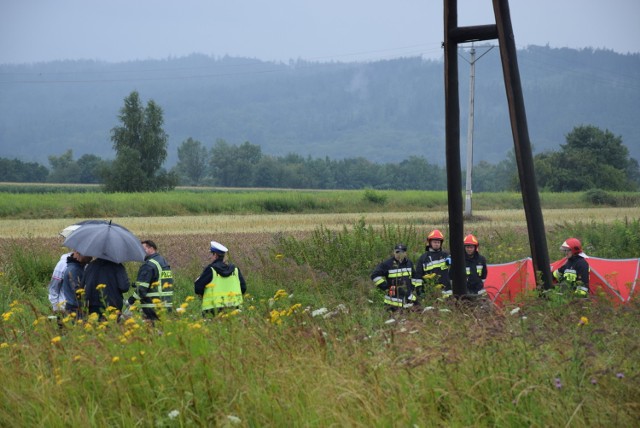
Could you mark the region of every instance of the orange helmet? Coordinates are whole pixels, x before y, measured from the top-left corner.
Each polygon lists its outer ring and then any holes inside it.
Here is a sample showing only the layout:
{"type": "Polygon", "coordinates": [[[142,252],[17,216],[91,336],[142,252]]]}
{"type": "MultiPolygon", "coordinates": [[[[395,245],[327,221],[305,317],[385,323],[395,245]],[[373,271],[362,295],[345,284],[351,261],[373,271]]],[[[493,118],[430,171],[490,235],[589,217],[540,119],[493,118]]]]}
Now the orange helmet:
{"type": "Polygon", "coordinates": [[[432,240],[437,240],[444,241],[444,235],[437,229],[435,229],[428,234],[427,238],[427,242],[431,241],[432,240]]]}
{"type": "Polygon", "coordinates": [[[582,248],[581,243],[578,239],[574,238],[569,238],[565,241],[564,241],[560,248],[562,250],[568,250],[574,255],[580,254],[582,252],[582,248]]]}
{"type": "Polygon", "coordinates": [[[468,234],[464,239],[464,245],[472,245],[476,247],[476,251],[478,249],[479,245],[479,243],[477,239],[473,234],[468,234]]]}

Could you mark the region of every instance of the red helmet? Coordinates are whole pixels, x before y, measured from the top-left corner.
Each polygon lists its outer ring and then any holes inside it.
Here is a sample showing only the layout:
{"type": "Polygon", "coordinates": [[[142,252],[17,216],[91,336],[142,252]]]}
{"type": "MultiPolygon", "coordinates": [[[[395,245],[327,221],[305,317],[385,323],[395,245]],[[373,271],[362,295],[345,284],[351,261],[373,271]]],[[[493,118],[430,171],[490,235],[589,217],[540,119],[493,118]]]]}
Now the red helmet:
{"type": "Polygon", "coordinates": [[[562,250],[568,250],[574,255],[580,254],[582,251],[582,247],[581,243],[578,239],[574,238],[569,238],[565,241],[564,241],[560,248],[562,250]]]}
{"type": "Polygon", "coordinates": [[[437,229],[435,229],[428,234],[427,238],[427,242],[431,241],[432,240],[437,240],[444,241],[444,235],[437,229]]]}
{"type": "Polygon", "coordinates": [[[473,234],[468,234],[464,239],[464,245],[472,245],[476,247],[476,251],[478,249],[479,245],[479,243],[477,239],[473,234]]]}

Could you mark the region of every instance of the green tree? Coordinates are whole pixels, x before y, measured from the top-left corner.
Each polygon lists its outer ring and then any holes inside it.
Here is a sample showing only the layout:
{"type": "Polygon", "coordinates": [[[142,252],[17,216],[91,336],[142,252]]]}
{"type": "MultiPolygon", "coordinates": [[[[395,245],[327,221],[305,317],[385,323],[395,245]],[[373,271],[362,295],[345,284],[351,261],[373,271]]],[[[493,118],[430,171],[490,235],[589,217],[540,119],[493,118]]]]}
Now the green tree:
{"type": "Polygon", "coordinates": [[[209,158],[208,150],[204,147],[200,141],[189,138],[178,147],[178,162],[176,166],[176,171],[181,179],[181,183],[196,186],[203,184],[208,174],[209,158]]]}
{"type": "Polygon", "coordinates": [[[89,154],[85,154],[76,161],[80,171],[80,182],[93,184],[100,183],[103,169],[106,167],[106,163],[98,156],[89,154]]]}
{"type": "Polygon", "coordinates": [[[17,159],[0,158],[0,181],[13,182],[45,182],[49,174],[49,170],[44,166],[34,162],[30,163],[26,163],[17,159]]]}
{"type": "Polygon", "coordinates": [[[248,187],[253,185],[254,181],[253,179],[257,165],[262,157],[262,154],[260,146],[246,142],[238,146],[229,145],[225,140],[218,139],[211,150],[210,163],[217,184],[224,186],[248,187]]]}
{"type": "Polygon", "coordinates": [[[628,148],[622,144],[622,138],[613,134],[607,130],[603,131],[592,125],[575,127],[566,137],[567,144],[561,146],[560,152],[542,153],[535,157],[538,184],[540,188],[552,191],[582,191],[596,188],[606,190],[636,190],[640,187],[638,165],[636,160],[629,157],[628,148]]]}
{"type": "Polygon", "coordinates": [[[104,171],[104,183],[106,191],[117,192],[132,192],[155,191],[173,189],[179,180],[175,173],[168,173],[161,168],[167,156],[167,143],[168,137],[162,128],[163,122],[162,109],[151,99],[144,108],[142,104],[138,92],[134,91],[124,99],[124,107],[120,110],[119,119],[122,125],[115,127],[111,130],[111,139],[117,156],[109,168],[104,171]]]}
{"type": "Polygon", "coordinates": [[[81,172],[80,168],[73,159],[73,154],[71,148],[65,152],[65,153],[58,157],[52,155],[48,157],[51,168],[48,181],[56,183],[77,183],[81,182],[80,178],[81,172]]]}

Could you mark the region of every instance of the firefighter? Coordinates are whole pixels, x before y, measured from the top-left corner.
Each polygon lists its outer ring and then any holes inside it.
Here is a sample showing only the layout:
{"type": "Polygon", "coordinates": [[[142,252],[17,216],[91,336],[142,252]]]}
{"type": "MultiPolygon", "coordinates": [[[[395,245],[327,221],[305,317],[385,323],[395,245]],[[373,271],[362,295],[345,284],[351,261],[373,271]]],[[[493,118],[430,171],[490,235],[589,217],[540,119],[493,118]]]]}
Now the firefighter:
{"type": "Polygon", "coordinates": [[[436,228],[427,235],[427,244],[425,247],[425,251],[418,260],[415,271],[416,291],[417,296],[419,297],[425,294],[427,290],[425,290],[426,282],[432,278],[433,283],[437,284],[441,290],[443,297],[448,297],[452,294],[449,276],[449,267],[451,263],[450,254],[442,248],[444,239],[444,235],[436,228]]]}
{"type": "Polygon", "coordinates": [[[202,298],[202,310],[203,316],[216,316],[219,312],[229,308],[239,308],[243,302],[243,296],[246,292],[246,283],[244,278],[238,267],[231,263],[225,262],[225,257],[228,251],[227,247],[216,241],[211,241],[210,246],[210,257],[211,263],[207,265],[201,274],[194,282],[194,293],[202,298]]]}
{"type": "Polygon", "coordinates": [[[572,290],[577,297],[587,297],[589,293],[589,278],[590,268],[583,252],[581,242],[575,238],[569,238],[561,245],[560,249],[566,258],[566,262],[559,268],[553,272],[553,279],[559,283],[566,283],[572,290]]]}
{"type": "Polygon", "coordinates": [[[465,261],[467,280],[467,291],[471,294],[485,294],[484,285],[488,273],[486,259],[478,251],[479,247],[479,243],[477,239],[474,235],[470,234],[464,238],[465,261]]]}
{"type": "Polygon", "coordinates": [[[413,264],[407,257],[407,246],[403,244],[397,244],[394,248],[393,256],[383,261],[375,268],[370,277],[376,287],[384,292],[384,303],[388,309],[393,310],[412,307],[416,302],[416,298],[414,292],[414,288],[417,283],[414,279],[413,264]]]}
{"type": "Polygon", "coordinates": [[[151,321],[154,321],[159,319],[156,309],[160,309],[171,312],[172,308],[173,288],[174,281],[171,268],[166,259],[157,252],[157,245],[151,240],[140,241],[146,254],[144,263],[140,266],[136,280],[136,289],[127,301],[129,305],[133,305],[138,299],[140,302],[139,306],[142,310],[145,318],[151,321]]]}

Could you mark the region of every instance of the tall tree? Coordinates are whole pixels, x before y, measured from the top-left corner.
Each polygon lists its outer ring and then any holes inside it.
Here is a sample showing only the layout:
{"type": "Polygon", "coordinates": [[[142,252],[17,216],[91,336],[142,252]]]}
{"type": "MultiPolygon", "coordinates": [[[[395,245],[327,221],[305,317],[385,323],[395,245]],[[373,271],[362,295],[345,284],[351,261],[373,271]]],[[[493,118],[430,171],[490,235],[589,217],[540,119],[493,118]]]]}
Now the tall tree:
{"type": "Polygon", "coordinates": [[[567,144],[561,146],[561,152],[541,153],[535,157],[536,169],[543,174],[536,174],[540,187],[552,191],[580,191],[597,188],[605,190],[635,190],[639,188],[640,184],[637,180],[640,175],[637,161],[629,157],[629,149],[622,144],[622,138],[613,134],[607,130],[603,131],[592,125],[575,127],[566,137],[567,144]]]}
{"type": "Polygon", "coordinates": [[[116,157],[110,168],[105,170],[104,177],[105,190],[112,191],[134,192],[168,190],[174,188],[177,183],[177,175],[163,171],[162,166],[167,157],[167,144],[168,136],[162,128],[163,122],[162,109],[151,99],[144,108],[142,104],[138,92],[134,91],[124,99],[124,105],[120,112],[119,118],[121,126],[114,127],[111,131],[111,138],[116,157]]]}
{"type": "Polygon", "coordinates": [[[195,186],[203,184],[208,173],[209,157],[208,150],[204,147],[200,141],[189,138],[178,147],[178,161],[176,166],[176,170],[181,179],[181,183],[195,186]]]}

